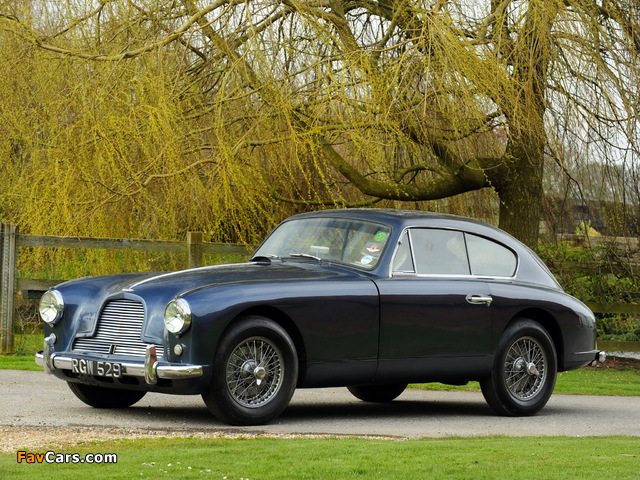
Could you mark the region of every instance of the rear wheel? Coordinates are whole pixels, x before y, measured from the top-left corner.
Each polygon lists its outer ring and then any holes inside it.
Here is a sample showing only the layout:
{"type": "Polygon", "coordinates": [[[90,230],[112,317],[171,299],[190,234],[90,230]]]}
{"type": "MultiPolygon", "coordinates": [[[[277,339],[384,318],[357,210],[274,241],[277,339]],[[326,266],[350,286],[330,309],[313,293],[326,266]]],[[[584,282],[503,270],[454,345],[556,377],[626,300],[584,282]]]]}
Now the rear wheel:
{"type": "Polygon", "coordinates": [[[70,389],[80,400],[86,404],[96,408],[126,408],[136,403],[145,396],[146,392],[142,391],[117,389],[108,388],[71,382],[67,382],[70,389]]]}
{"type": "Polygon", "coordinates": [[[252,315],[243,319],[233,326],[222,338],[214,359],[212,380],[208,388],[202,395],[209,410],[223,422],[234,425],[255,425],[264,424],[279,416],[287,406],[295,389],[298,373],[298,364],[295,346],[289,335],[281,326],[269,319],[252,315]]]}
{"type": "Polygon", "coordinates": [[[356,398],[368,402],[372,402],[383,403],[390,402],[399,396],[406,388],[408,384],[389,384],[387,385],[373,385],[353,386],[349,386],[348,389],[356,398]]]}
{"type": "Polygon", "coordinates": [[[498,414],[508,416],[528,416],[537,414],[547,403],[554,389],[557,373],[557,361],[555,348],[552,340],[547,331],[539,323],[526,319],[519,319],[505,331],[500,341],[492,370],[491,376],[480,382],[483,395],[490,407],[498,414]]]}

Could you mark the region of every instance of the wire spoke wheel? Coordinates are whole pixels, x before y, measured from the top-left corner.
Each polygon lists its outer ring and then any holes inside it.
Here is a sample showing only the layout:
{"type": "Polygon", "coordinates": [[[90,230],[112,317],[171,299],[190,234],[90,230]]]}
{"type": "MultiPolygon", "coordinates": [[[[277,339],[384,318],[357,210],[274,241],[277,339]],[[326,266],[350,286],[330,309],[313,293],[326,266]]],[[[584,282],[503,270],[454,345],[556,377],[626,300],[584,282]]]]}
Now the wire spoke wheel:
{"type": "Polygon", "coordinates": [[[276,396],[282,385],[284,372],[284,363],[282,353],[272,342],[265,338],[259,337],[253,337],[243,341],[236,346],[230,356],[226,368],[226,385],[229,393],[236,402],[245,407],[252,408],[257,408],[267,403],[276,396]]]}
{"type": "Polygon", "coordinates": [[[202,394],[203,399],[211,412],[222,421],[231,425],[261,425],[269,422],[281,414],[289,403],[294,392],[298,378],[298,359],[295,345],[288,333],[281,325],[266,317],[252,315],[238,319],[221,338],[213,360],[213,370],[209,386],[202,394]]]}
{"type": "Polygon", "coordinates": [[[546,405],[554,389],[558,367],[556,351],[553,341],[547,330],[537,322],[526,318],[518,318],[504,331],[497,348],[493,366],[490,375],[480,380],[483,396],[491,408],[500,415],[513,416],[533,416],[546,405]]]}
{"type": "Polygon", "coordinates": [[[519,400],[524,401],[528,400],[534,397],[541,391],[546,379],[546,372],[547,358],[545,350],[537,340],[531,337],[522,337],[512,344],[507,352],[504,364],[504,381],[507,389],[512,396],[519,400]]]}

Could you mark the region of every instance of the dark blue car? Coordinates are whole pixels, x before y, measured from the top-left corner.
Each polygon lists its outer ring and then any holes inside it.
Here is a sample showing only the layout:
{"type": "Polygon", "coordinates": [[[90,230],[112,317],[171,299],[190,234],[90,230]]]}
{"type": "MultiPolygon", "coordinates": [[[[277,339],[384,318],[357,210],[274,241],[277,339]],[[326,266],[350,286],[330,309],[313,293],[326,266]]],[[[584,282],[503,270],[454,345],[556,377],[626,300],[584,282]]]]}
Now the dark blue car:
{"type": "Polygon", "coordinates": [[[557,372],[575,369],[606,357],[596,349],[595,317],[584,304],[565,293],[539,258],[527,247],[499,229],[462,217],[407,211],[365,209],[324,211],[297,215],[286,220],[262,243],[249,263],[206,267],[162,274],[126,274],[86,278],[65,282],[44,294],[39,311],[45,323],[44,350],[36,355],[36,361],[67,384],[80,400],[97,408],[122,408],[134,404],[150,391],[177,394],[201,394],[209,410],[223,422],[238,425],[264,424],[278,416],[287,407],[295,388],[345,386],[363,401],[388,402],[399,396],[409,383],[426,382],[461,384],[477,379],[487,402],[500,415],[533,415],[543,408],[553,391],[557,372]]]}

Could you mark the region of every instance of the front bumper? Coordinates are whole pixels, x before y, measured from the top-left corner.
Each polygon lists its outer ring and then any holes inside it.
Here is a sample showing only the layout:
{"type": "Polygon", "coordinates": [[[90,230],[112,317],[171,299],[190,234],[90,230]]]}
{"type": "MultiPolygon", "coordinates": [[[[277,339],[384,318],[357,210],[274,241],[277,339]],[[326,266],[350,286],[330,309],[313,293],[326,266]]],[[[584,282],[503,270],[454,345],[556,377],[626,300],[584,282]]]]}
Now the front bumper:
{"type": "MultiPolygon", "coordinates": [[[[144,382],[149,385],[155,385],[159,379],[181,380],[202,377],[204,368],[202,365],[184,364],[160,364],[157,359],[156,347],[152,345],[147,345],[144,362],[118,362],[122,368],[122,376],[145,378],[144,382]]],[[[54,373],[54,370],[72,370],[74,361],[79,357],[56,353],[54,349],[54,344],[57,339],[53,333],[44,339],[44,350],[35,354],[35,363],[45,368],[46,373],[54,373]]]]}

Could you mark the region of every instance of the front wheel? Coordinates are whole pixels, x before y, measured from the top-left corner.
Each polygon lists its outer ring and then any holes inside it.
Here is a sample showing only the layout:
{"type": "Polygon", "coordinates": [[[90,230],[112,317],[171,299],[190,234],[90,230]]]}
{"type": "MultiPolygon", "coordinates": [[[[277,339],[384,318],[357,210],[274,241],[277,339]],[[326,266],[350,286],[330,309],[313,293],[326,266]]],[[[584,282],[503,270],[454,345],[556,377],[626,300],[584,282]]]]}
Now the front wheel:
{"type": "Polygon", "coordinates": [[[298,363],[295,345],[288,334],[280,325],[265,317],[252,316],[243,318],[222,337],[214,359],[212,380],[208,388],[202,395],[205,403],[211,412],[223,422],[233,425],[257,425],[264,424],[279,416],[287,406],[295,389],[298,373],[298,363]]]}
{"type": "Polygon", "coordinates": [[[508,416],[531,416],[539,412],[547,403],[554,389],[557,373],[557,361],[555,348],[552,340],[547,331],[538,323],[528,319],[517,319],[504,333],[499,343],[491,375],[480,382],[482,393],[489,406],[498,414],[508,416]]]}
{"type": "Polygon", "coordinates": [[[67,382],[70,389],[81,401],[90,406],[97,408],[126,408],[136,403],[145,396],[146,392],[133,390],[115,389],[89,385],[71,382],[67,382]]]}

